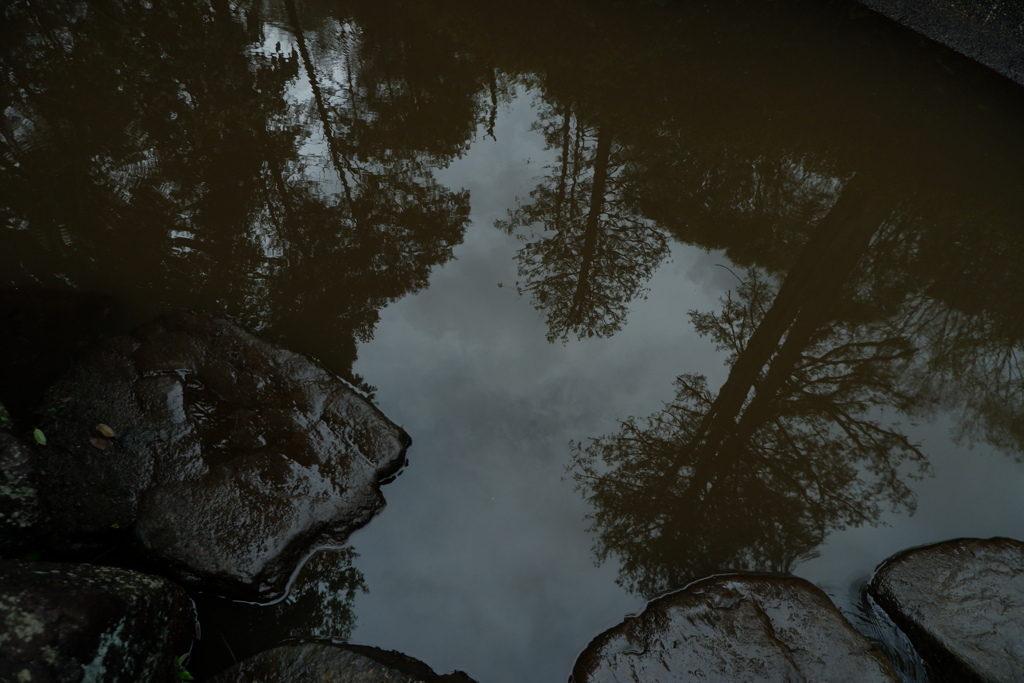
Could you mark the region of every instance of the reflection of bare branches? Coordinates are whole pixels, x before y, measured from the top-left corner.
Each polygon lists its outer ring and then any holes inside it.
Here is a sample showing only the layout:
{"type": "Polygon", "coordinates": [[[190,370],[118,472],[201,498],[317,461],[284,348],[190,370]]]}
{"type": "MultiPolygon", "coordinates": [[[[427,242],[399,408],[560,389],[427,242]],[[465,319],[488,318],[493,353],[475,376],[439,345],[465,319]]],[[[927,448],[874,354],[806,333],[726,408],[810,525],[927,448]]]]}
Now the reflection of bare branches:
{"type": "Polygon", "coordinates": [[[980,439],[1020,459],[1024,448],[1024,373],[1020,360],[1024,345],[1024,325],[1020,324],[1019,301],[1023,289],[1020,273],[1006,258],[1005,235],[977,238],[978,225],[954,219],[947,225],[928,225],[917,219],[907,221],[914,229],[883,230],[876,237],[863,279],[872,283],[871,299],[878,313],[889,314],[885,326],[888,334],[909,339],[921,350],[907,367],[903,380],[906,394],[914,396],[914,413],[927,417],[938,407],[958,415],[958,438],[966,444],[980,439]]]}
{"type": "Polygon", "coordinates": [[[907,372],[907,384],[917,393],[931,400],[923,406],[940,406],[960,412],[958,438],[967,441],[982,439],[1020,460],[1024,451],[1024,368],[1021,363],[1024,340],[1005,334],[996,321],[984,314],[952,310],[934,300],[921,298],[907,304],[908,315],[901,326],[914,334],[918,343],[928,350],[927,356],[907,372]]]}
{"type": "MultiPolygon", "coordinates": [[[[712,572],[730,569],[788,570],[797,559],[811,555],[830,529],[876,522],[884,507],[913,509],[913,495],[904,478],[927,470],[925,457],[896,426],[880,424],[879,407],[906,408],[911,399],[898,385],[903,366],[916,352],[904,338],[881,336],[870,326],[833,324],[819,331],[790,367],[785,380],[766,392],[764,383],[773,372],[762,369],[759,388],[728,421],[732,428],[709,452],[705,446],[707,420],[717,401],[702,375],[685,374],[676,379],[676,398],[660,412],[646,418],[625,419],[618,433],[574,446],[572,469],[578,488],[593,506],[591,529],[599,535],[595,550],[599,562],[615,554],[622,562],[620,582],[648,596],[712,572]]],[[[698,330],[735,356],[747,352],[749,339],[763,320],[776,291],[753,271],[733,295],[724,296],[720,313],[690,313],[698,330]]]]}

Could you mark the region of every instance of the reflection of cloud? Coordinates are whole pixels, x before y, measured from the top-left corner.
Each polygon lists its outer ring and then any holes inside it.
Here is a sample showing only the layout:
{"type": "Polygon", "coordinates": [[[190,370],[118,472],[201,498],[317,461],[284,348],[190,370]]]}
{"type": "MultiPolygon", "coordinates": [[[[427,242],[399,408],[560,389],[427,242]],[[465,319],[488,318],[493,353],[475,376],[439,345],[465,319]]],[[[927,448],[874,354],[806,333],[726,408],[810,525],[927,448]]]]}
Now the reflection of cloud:
{"type": "Polygon", "coordinates": [[[738,269],[730,265],[729,259],[720,251],[702,252],[695,252],[693,261],[684,276],[696,285],[700,286],[703,293],[712,300],[716,299],[722,292],[735,288],[738,283],[737,274],[739,273],[738,269]]]}
{"type": "MultiPolygon", "coordinates": [[[[586,507],[564,479],[569,441],[613,429],[619,416],[650,412],[669,396],[662,369],[681,354],[719,366],[716,354],[689,329],[686,310],[706,306],[721,293],[705,294],[678,275],[704,253],[681,247],[654,277],[650,299],[636,303],[627,326],[613,338],[560,345],[545,341],[546,327],[527,299],[514,293],[516,241],[492,227],[493,219],[532,187],[542,139],[521,132],[520,146],[532,136],[534,148],[519,147],[515,158],[532,156],[533,164],[510,168],[507,154],[488,141],[479,156],[470,155],[442,174],[445,185],[471,189],[473,225],[449,266],[433,275],[429,289],[384,309],[374,343],[360,347],[356,370],[377,387],[381,408],[413,435],[409,469],[384,491],[389,507],[351,539],[360,556],[357,565],[366,575],[370,593],[357,599],[358,626],[352,640],[402,650],[427,662],[437,671],[460,668],[482,681],[549,680],[566,675],[577,653],[599,629],[639,606],[635,599],[614,587],[614,568],[594,568],[584,518],[586,507]],[[474,652],[456,645],[467,642],[484,644],[474,652]]],[[[520,110],[513,108],[511,118],[498,118],[498,147],[506,140],[520,110]]]]}
{"type": "MultiPolygon", "coordinates": [[[[436,177],[441,184],[453,187],[464,187],[470,191],[473,202],[473,220],[475,225],[484,226],[493,225],[494,220],[506,216],[507,207],[512,206],[516,195],[526,195],[543,165],[553,159],[553,153],[543,150],[543,141],[540,134],[530,129],[537,113],[529,106],[530,99],[529,95],[516,97],[509,106],[501,111],[495,127],[495,139],[485,138],[482,125],[478,130],[472,153],[465,156],[448,168],[437,172],[436,177]],[[530,157],[530,163],[522,163],[524,156],[530,157]]],[[[467,243],[473,238],[467,235],[467,243]]]]}

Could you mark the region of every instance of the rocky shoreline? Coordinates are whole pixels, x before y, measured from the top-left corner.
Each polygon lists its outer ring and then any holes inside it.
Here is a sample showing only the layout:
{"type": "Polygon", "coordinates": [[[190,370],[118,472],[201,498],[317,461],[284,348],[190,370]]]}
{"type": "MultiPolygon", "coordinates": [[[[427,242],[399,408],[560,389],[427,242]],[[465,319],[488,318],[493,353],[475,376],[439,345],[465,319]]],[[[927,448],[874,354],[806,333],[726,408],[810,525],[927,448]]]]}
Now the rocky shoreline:
{"type": "MultiPolygon", "coordinates": [[[[681,590],[652,601],[642,614],[629,618],[595,638],[577,660],[571,680],[575,683],[706,680],[729,681],[818,680],[859,682],[914,680],[915,675],[899,666],[896,643],[873,642],[856,630],[818,587],[797,577],[753,574],[730,574],[701,579],[681,590]]],[[[875,621],[895,623],[925,664],[927,681],[1021,681],[1024,663],[1024,542],[996,537],[992,539],[957,539],[901,552],[880,564],[865,592],[875,621]]]]}
{"type": "MultiPolygon", "coordinates": [[[[87,352],[47,391],[32,431],[20,430],[0,407],[0,557],[0,681],[186,681],[187,656],[202,624],[188,590],[266,601],[284,596],[289,578],[314,549],[340,543],[383,507],[380,484],[402,466],[410,438],[346,382],[309,359],[273,345],[226,320],[176,310],[87,352]],[[129,548],[149,573],[80,561],[111,544],[129,548]],[[39,551],[66,561],[38,561],[39,551]]],[[[570,679],[576,683],[669,680],[901,680],[883,644],[860,634],[820,589],[801,579],[782,575],[730,574],[705,578],[651,602],[643,612],[597,636],[580,655],[570,679]]],[[[900,553],[881,564],[865,593],[878,618],[891,620],[925,661],[930,680],[1020,680],[1024,673],[1024,544],[1010,539],[959,539],[900,553]]],[[[439,676],[425,664],[399,653],[349,644],[291,641],[273,646],[208,679],[218,681],[289,680],[297,670],[316,672],[316,681],[472,681],[462,671],[439,676]]]]}

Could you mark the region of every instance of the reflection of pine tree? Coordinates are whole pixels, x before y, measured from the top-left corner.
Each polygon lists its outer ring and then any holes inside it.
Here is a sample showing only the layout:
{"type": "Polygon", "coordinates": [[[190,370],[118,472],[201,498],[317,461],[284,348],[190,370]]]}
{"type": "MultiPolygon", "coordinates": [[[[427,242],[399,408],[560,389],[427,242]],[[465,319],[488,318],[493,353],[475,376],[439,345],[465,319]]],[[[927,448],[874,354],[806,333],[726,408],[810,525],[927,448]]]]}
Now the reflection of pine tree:
{"type": "Polygon", "coordinates": [[[146,300],[169,306],[205,306],[276,335],[308,340],[303,350],[344,364],[354,357],[355,339],[371,337],[380,306],[424,286],[431,268],[449,259],[468,221],[468,195],[437,184],[432,169],[459,154],[482,112],[479,90],[488,74],[440,42],[413,34],[394,50],[383,50],[352,24],[309,19],[291,2],[284,3],[293,31],[260,18],[261,5],[194,2],[158,4],[147,10],[110,1],[91,5],[59,1],[13,5],[5,10],[7,40],[0,44],[0,91],[10,103],[0,124],[0,218],[25,228],[2,266],[31,275],[66,270],[78,276],[86,263],[102,261],[102,270],[62,284],[119,290],[118,282],[147,283],[146,300]],[[439,120],[448,126],[433,139],[425,132],[439,120]],[[62,202],[47,200],[60,187],[62,202]]]}
{"type": "Polygon", "coordinates": [[[549,111],[540,124],[549,148],[559,149],[552,172],[530,194],[530,203],[520,204],[507,220],[495,223],[501,229],[526,241],[516,256],[521,281],[519,293],[530,292],[535,307],[545,310],[549,340],[566,340],[571,332],[581,337],[609,336],[623,327],[630,302],[645,291],[646,283],[668,251],[667,239],[658,228],[626,208],[619,176],[626,163],[623,151],[615,145],[608,125],[591,131],[573,117],[568,105],[559,112],[549,111]]]}
{"type": "Polygon", "coordinates": [[[600,561],[613,554],[622,559],[621,581],[630,588],[649,595],[715,571],[731,569],[787,570],[794,561],[813,552],[830,529],[876,521],[884,505],[913,507],[913,495],[902,478],[927,466],[923,456],[896,427],[881,425],[881,408],[908,409],[911,400],[898,386],[902,370],[915,351],[903,337],[887,335],[883,327],[857,320],[847,280],[886,216],[883,207],[873,206],[864,186],[855,180],[820,225],[777,292],[754,271],[724,303],[721,313],[690,314],[696,328],[730,354],[731,374],[717,394],[710,392],[702,375],[680,375],[675,400],[659,413],[645,419],[629,418],[617,434],[574,446],[573,467],[577,485],[594,507],[592,529],[599,535],[595,550],[600,561]]]}

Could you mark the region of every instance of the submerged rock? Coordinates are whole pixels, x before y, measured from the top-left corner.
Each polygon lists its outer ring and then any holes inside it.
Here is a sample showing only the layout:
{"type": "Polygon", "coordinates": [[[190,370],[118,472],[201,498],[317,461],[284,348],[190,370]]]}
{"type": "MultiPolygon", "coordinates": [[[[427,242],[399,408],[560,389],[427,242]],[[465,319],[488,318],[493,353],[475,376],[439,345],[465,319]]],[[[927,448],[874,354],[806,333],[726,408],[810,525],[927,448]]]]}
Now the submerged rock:
{"type": "Polygon", "coordinates": [[[244,599],[264,600],[280,596],[292,568],[317,544],[337,544],[366,522],[385,504],[378,482],[402,466],[410,437],[342,380],[308,358],[273,345],[227,321],[178,310],[161,316],[127,336],[110,339],[88,354],[50,390],[40,415],[47,435],[43,492],[53,520],[52,540],[57,544],[128,528],[147,554],[168,562],[173,576],[186,584],[244,599]]]}
{"type": "Polygon", "coordinates": [[[35,683],[69,683],[80,681],[123,683],[174,681],[177,673],[175,656],[187,652],[194,632],[193,609],[185,592],[167,580],[126,570],[99,566],[34,562],[2,561],[0,567],[0,675],[2,681],[31,681],[35,683]]]}
{"type": "Polygon", "coordinates": [[[302,643],[277,647],[260,653],[209,679],[213,683],[255,683],[259,681],[308,681],[322,683],[474,683],[473,679],[459,671],[443,675],[437,674],[422,662],[395,651],[387,651],[376,648],[345,644],[302,643]]]}
{"type": "Polygon", "coordinates": [[[595,638],[577,660],[571,679],[574,683],[649,683],[688,680],[733,682],[738,681],[783,681],[788,680],[869,682],[898,680],[889,662],[849,624],[821,590],[804,580],[793,577],[754,575],[724,575],[705,579],[651,602],[641,615],[632,617],[595,638]]]}
{"type": "Polygon", "coordinates": [[[868,594],[906,635],[928,665],[931,680],[946,681],[1024,681],[1024,543],[1009,539],[960,539],[902,552],[883,563],[869,585],[868,594]]]}

